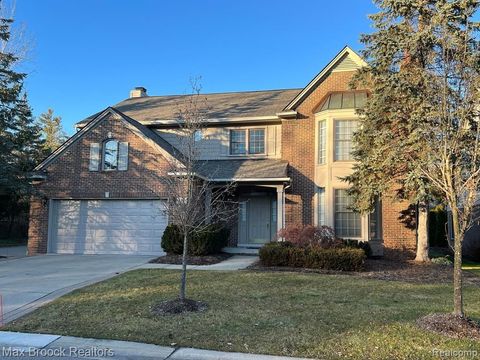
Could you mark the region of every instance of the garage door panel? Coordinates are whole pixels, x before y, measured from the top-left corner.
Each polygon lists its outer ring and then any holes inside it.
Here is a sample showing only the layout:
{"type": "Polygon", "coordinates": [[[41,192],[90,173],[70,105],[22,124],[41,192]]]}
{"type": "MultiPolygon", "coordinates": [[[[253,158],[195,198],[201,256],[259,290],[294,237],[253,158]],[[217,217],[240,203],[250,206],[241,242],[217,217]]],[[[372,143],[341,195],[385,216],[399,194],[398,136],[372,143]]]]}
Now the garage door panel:
{"type": "Polygon", "coordinates": [[[58,253],[97,254],[149,254],[153,255],[162,254],[161,239],[164,230],[168,222],[163,201],[159,200],[56,200],[53,204],[52,218],[50,223],[52,227],[50,238],[49,251],[58,253]]]}

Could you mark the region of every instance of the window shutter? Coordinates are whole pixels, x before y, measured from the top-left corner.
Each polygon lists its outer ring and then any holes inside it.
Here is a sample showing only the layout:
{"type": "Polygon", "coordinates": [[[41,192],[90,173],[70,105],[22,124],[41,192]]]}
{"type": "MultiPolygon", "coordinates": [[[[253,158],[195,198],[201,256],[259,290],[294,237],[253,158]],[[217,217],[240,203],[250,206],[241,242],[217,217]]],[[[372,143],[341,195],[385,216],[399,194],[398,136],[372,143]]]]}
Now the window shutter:
{"type": "Polygon", "coordinates": [[[100,144],[98,143],[90,143],[90,150],[89,167],[89,171],[99,171],[100,157],[100,144]]]}
{"type": "Polygon", "coordinates": [[[128,142],[120,142],[119,145],[118,167],[119,172],[120,171],[124,171],[128,169],[128,153],[129,147],[128,142]]]}
{"type": "Polygon", "coordinates": [[[272,156],[276,155],[276,127],[274,126],[268,126],[267,129],[266,133],[267,139],[266,145],[267,149],[266,153],[268,156],[272,156]]]}

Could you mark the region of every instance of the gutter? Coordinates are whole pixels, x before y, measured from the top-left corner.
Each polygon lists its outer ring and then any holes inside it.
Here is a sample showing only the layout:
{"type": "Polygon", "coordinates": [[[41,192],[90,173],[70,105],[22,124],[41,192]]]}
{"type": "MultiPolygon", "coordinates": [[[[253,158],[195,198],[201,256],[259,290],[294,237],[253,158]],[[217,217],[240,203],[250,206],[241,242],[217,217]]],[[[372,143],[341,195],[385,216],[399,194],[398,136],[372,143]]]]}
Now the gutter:
{"type": "Polygon", "coordinates": [[[276,114],[278,118],[285,119],[293,119],[297,117],[297,111],[293,110],[288,110],[290,111],[283,111],[276,114]]]}

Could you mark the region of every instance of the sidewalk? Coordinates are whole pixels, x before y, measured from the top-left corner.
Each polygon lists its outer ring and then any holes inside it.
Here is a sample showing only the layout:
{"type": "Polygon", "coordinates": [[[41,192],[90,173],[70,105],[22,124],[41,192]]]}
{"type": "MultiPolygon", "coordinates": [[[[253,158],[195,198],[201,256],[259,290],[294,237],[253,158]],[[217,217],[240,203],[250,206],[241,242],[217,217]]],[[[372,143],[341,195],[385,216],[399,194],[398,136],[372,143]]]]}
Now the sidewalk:
{"type": "Polygon", "coordinates": [[[133,359],[140,360],[144,359],[175,360],[307,360],[298,358],[240,353],[234,353],[188,348],[178,348],[124,341],[91,339],[65,336],[8,332],[0,332],[0,358],[15,358],[14,354],[23,351],[23,358],[32,359],[61,358],[106,359],[133,359]],[[82,354],[87,356],[79,356],[82,354]]]}
{"type": "MultiPolygon", "coordinates": [[[[188,265],[187,268],[189,270],[207,270],[230,271],[240,270],[246,268],[252,264],[259,259],[258,256],[246,255],[235,255],[219,263],[211,265],[188,265]]],[[[139,266],[135,269],[163,269],[178,270],[182,268],[182,265],[148,263],[139,266]]]]}

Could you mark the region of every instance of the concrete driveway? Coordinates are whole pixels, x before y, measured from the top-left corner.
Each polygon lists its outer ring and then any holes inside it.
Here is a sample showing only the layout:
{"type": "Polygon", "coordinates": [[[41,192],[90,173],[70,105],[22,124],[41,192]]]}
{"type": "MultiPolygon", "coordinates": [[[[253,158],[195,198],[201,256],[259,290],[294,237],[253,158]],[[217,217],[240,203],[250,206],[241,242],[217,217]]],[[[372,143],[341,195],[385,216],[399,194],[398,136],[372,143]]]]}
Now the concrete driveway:
{"type": "Polygon", "coordinates": [[[151,260],[152,256],[114,255],[46,255],[40,256],[19,258],[10,260],[0,261],[0,294],[3,299],[3,322],[6,323],[26,314],[62,295],[76,289],[111,277],[144,264],[151,260]]]}

